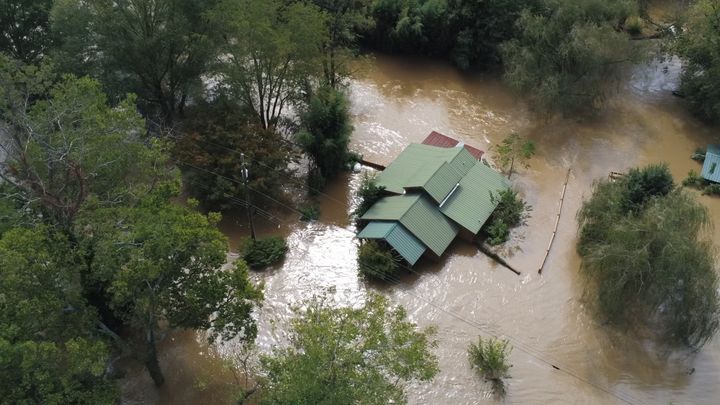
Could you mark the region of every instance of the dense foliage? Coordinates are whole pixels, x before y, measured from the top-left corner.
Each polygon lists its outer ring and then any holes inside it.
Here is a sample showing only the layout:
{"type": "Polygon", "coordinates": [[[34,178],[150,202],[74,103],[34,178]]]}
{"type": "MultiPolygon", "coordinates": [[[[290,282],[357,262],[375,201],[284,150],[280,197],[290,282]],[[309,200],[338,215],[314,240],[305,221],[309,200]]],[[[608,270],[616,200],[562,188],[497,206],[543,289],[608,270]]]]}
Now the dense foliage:
{"type": "Polygon", "coordinates": [[[431,350],[435,345],[432,329],[417,330],[416,325],[408,321],[406,313],[402,307],[392,308],[386,298],[371,294],[363,306],[356,308],[335,308],[326,299],[318,298],[305,303],[304,309],[297,309],[290,331],[288,346],[274,349],[272,354],[263,356],[261,361],[266,380],[261,389],[261,404],[346,404],[361,403],[384,404],[390,403],[401,404],[406,403],[404,384],[413,381],[430,381],[438,371],[437,359],[431,350]]]}
{"type": "Polygon", "coordinates": [[[248,240],[243,250],[243,258],[251,268],[264,268],[275,264],[279,262],[284,258],[288,248],[286,241],[281,237],[274,236],[255,240],[248,240]]]}
{"type": "Polygon", "coordinates": [[[162,120],[164,124],[172,124],[175,118],[182,113],[187,101],[201,88],[200,76],[208,70],[208,65],[215,53],[216,39],[212,38],[217,31],[205,15],[217,1],[169,0],[140,0],[115,2],[106,0],[60,0],[55,2],[53,13],[53,30],[58,43],[54,58],[62,70],[81,75],[88,74],[100,78],[112,96],[121,96],[130,91],[138,95],[142,111],[151,118],[162,120]]]}
{"type": "Polygon", "coordinates": [[[501,191],[496,195],[491,195],[491,199],[497,203],[497,207],[490,216],[483,229],[488,236],[488,243],[491,245],[499,245],[509,240],[511,228],[518,226],[528,218],[530,208],[523,199],[519,197],[517,191],[510,189],[501,191]]]}
{"type": "Polygon", "coordinates": [[[711,225],[707,210],[693,195],[680,189],[666,192],[668,170],[663,168],[667,175],[661,175],[663,165],[638,170],[636,174],[614,182],[598,182],[590,199],[584,203],[578,217],[581,225],[578,251],[583,258],[582,271],[592,282],[589,292],[603,317],[613,324],[620,326],[636,325],[647,327],[665,341],[701,347],[717,330],[720,299],[718,295],[718,279],[714,251],[707,232],[711,225]],[[658,179],[650,188],[644,179],[658,179]],[[625,201],[642,202],[629,204],[625,201]]]}
{"type": "Polygon", "coordinates": [[[214,209],[228,209],[239,204],[238,198],[244,199],[241,153],[244,153],[249,176],[248,185],[252,201],[256,202],[264,195],[277,196],[281,194],[283,185],[291,174],[288,166],[294,159],[294,155],[289,144],[277,132],[264,129],[249,119],[240,106],[224,98],[221,98],[212,103],[203,103],[188,109],[187,117],[182,130],[182,137],[176,142],[173,152],[183,170],[185,185],[192,196],[200,201],[204,207],[214,209]]]}
{"type": "Polygon", "coordinates": [[[227,241],[216,228],[217,215],[203,216],[189,206],[171,203],[179,194],[179,182],[161,143],[146,138],[142,120],[130,98],[111,108],[97,82],[89,78],[59,77],[45,66],[31,67],[3,58],[0,67],[0,98],[3,129],[2,150],[7,154],[0,167],[3,184],[1,211],[21,207],[20,215],[6,215],[13,223],[3,225],[2,240],[20,254],[3,253],[2,276],[10,277],[3,284],[3,296],[13,308],[5,311],[11,324],[2,333],[26,329],[28,336],[4,335],[8,357],[20,360],[17,344],[28,348],[26,368],[4,369],[4,379],[22,381],[26,395],[36,395],[33,386],[48,390],[36,396],[59,394],[40,402],[107,402],[113,394],[104,380],[108,361],[106,345],[111,342],[122,356],[131,356],[143,362],[158,386],[164,379],[158,363],[156,347],[166,328],[213,328],[212,337],[254,339],[256,326],[250,312],[263,295],[249,281],[245,264],[241,262],[234,270],[220,271],[226,259],[227,241]],[[47,372],[56,372],[64,366],[69,372],[51,382],[38,364],[45,360],[58,362],[44,366],[47,372]],[[31,226],[47,238],[31,241],[23,230],[31,226]],[[33,313],[20,311],[16,304],[25,300],[33,313]],[[73,397],[75,389],[88,393],[87,401],[73,397]],[[24,281],[11,272],[23,270],[24,281]],[[92,390],[95,386],[102,391],[99,397],[92,390]]]}
{"type": "Polygon", "coordinates": [[[223,39],[218,56],[220,86],[228,90],[232,97],[251,111],[258,125],[265,129],[276,127],[280,118],[287,107],[301,100],[303,92],[309,89],[311,79],[321,74],[322,45],[327,37],[325,15],[314,5],[304,2],[291,2],[287,4],[279,0],[222,0],[210,15],[214,28],[222,33],[223,39]]]}
{"type": "Polygon", "coordinates": [[[514,37],[516,33],[515,22],[523,9],[534,7],[535,2],[528,0],[373,0],[369,8],[372,23],[362,38],[366,44],[382,50],[403,53],[411,53],[450,58],[459,68],[468,69],[474,67],[488,67],[500,64],[500,44],[514,37]]]}
{"type": "Polygon", "coordinates": [[[399,269],[399,260],[388,247],[374,240],[363,241],[358,250],[358,266],[360,273],[368,277],[383,280],[394,280],[399,269]]]}
{"type": "Polygon", "coordinates": [[[354,212],[354,215],[358,218],[362,217],[379,199],[383,197],[385,190],[385,186],[379,186],[373,176],[368,175],[364,175],[359,189],[358,190],[357,195],[359,202],[357,207],[354,212]]]}
{"type": "Polygon", "coordinates": [[[56,234],[49,228],[38,226],[33,229],[18,228],[8,231],[0,237],[0,364],[0,392],[4,403],[84,404],[88,403],[109,404],[116,403],[118,394],[105,372],[110,355],[108,346],[95,330],[96,312],[86,302],[79,282],[81,271],[71,245],[64,236],[56,234]]]}
{"type": "Polygon", "coordinates": [[[51,43],[49,26],[50,22],[50,10],[53,4],[53,0],[0,0],[0,52],[26,63],[34,63],[39,61],[46,53],[50,47],[51,43]]]}
{"type": "Polygon", "coordinates": [[[508,360],[512,348],[507,340],[501,340],[492,338],[484,339],[480,336],[477,343],[471,343],[468,349],[468,354],[471,368],[475,369],[482,376],[493,384],[494,390],[498,393],[504,393],[504,384],[503,379],[509,377],[509,370],[512,366],[508,360]]]}
{"type": "Polygon", "coordinates": [[[704,118],[715,121],[720,121],[720,87],[716,84],[720,82],[720,53],[717,45],[720,40],[720,28],[717,23],[720,18],[720,8],[715,0],[698,0],[691,8],[684,28],[675,44],[675,50],[684,60],[682,79],[680,89],[694,111],[704,118]]]}
{"type": "Polygon", "coordinates": [[[312,160],[320,176],[324,179],[331,179],[346,167],[349,158],[348,147],[351,133],[353,129],[349,113],[349,103],[346,96],[343,92],[325,86],[317,90],[315,94],[311,97],[308,105],[301,117],[302,129],[298,135],[298,141],[312,160]]]}
{"type": "Polygon", "coordinates": [[[636,45],[620,28],[626,17],[636,11],[633,2],[629,0],[542,0],[537,11],[524,10],[516,24],[519,35],[502,45],[506,82],[514,89],[528,96],[531,105],[541,112],[574,112],[594,109],[600,106],[612,88],[611,84],[618,80],[624,65],[642,56],[636,45]]]}

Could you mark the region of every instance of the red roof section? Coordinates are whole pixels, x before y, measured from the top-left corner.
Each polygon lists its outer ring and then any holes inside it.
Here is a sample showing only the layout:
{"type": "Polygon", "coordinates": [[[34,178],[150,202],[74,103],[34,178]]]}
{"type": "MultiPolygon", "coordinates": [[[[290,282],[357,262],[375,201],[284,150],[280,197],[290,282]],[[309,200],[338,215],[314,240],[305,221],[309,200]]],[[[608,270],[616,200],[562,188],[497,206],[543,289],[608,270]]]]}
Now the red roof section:
{"type": "MultiPolygon", "coordinates": [[[[458,140],[454,139],[442,134],[435,131],[432,131],[425,139],[421,144],[446,148],[451,148],[456,146],[460,143],[458,140]]],[[[484,153],[483,151],[474,147],[464,144],[464,148],[470,152],[477,160],[481,159],[484,153]]]]}

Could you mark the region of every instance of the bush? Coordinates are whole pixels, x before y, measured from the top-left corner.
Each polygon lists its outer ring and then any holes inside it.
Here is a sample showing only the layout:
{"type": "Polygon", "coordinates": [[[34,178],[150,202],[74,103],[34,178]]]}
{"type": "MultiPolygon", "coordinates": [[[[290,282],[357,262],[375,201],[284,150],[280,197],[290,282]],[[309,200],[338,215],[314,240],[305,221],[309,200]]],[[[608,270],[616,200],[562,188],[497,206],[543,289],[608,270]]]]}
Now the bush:
{"type": "Polygon", "coordinates": [[[358,207],[354,212],[355,217],[361,217],[383,196],[385,188],[384,186],[378,186],[374,177],[366,175],[363,178],[361,185],[357,193],[360,200],[358,207]]]}
{"type": "Polygon", "coordinates": [[[625,21],[625,28],[628,33],[632,35],[638,35],[642,33],[643,25],[643,21],[640,17],[636,16],[629,16],[625,21]]]}
{"type": "Polygon", "coordinates": [[[704,189],[702,194],[705,195],[719,196],[720,194],[720,184],[713,184],[709,185],[704,189]]]}
{"type": "Polygon", "coordinates": [[[581,230],[577,249],[582,258],[581,270],[591,283],[588,292],[600,315],[612,325],[622,327],[641,326],[655,332],[660,339],[669,343],[700,347],[717,331],[720,306],[714,249],[708,231],[712,225],[707,209],[697,201],[695,196],[680,189],[648,199],[637,210],[627,211],[622,203],[632,182],[625,181],[613,182],[604,181],[596,184],[591,198],[584,203],[578,215],[581,230]]]}
{"type": "Polygon", "coordinates": [[[368,240],[361,244],[358,253],[358,264],[360,272],[366,276],[384,280],[391,280],[397,272],[399,268],[399,261],[395,256],[392,251],[382,245],[374,240],[368,240]]]}
{"type": "Polygon", "coordinates": [[[645,203],[652,197],[666,196],[674,187],[674,182],[667,164],[658,164],[656,165],[650,165],[644,168],[640,169],[635,168],[630,170],[627,175],[622,180],[625,184],[625,190],[621,200],[621,204],[626,212],[640,210],[645,203]]]}
{"type": "Polygon", "coordinates": [[[501,191],[498,195],[491,195],[492,202],[499,202],[496,208],[488,220],[484,230],[489,237],[488,243],[493,246],[501,244],[509,240],[510,232],[511,228],[519,225],[528,218],[530,208],[525,201],[518,197],[517,192],[511,189],[501,191]]]}
{"type": "Polygon", "coordinates": [[[682,185],[686,187],[691,187],[700,189],[705,185],[705,181],[695,170],[691,170],[688,174],[687,178],[683,180],[682,185]]]}
{"type": "Polygon", "coordinates": [[[243,257],[247,264],[252,268],[264,268],[275,264],[283,259],[288,249],[286,242],[283,238],[275,236],[271,237],[248,241],[243,251],[243,257]]]}
{"type": "Polygon", "coordinates": [[[697,148],[691,157],[691,159],[702,163],[705,159],[706,149],[704,148],[697,148]]]}
{"type": "Polygon", "coordinates": [[[316,205],[312,205],[310,206],[303,207],[299,209],[301,214],[300,221],[311,221],[319,219],[320,214],[320,208],[316,205]]]}
{"type": "Polygon", "coordinates": [[[495,390],[500,393],[504,393],[504,385],[503,378],[509,378],[509,369],[513,366],[509,364],[508,359],[509,355],[512,350],[507,340],[501,340],[492,338],[484,340],[479,336],[477,344],[471,343],[468,350],[470,365],[474,369],[487,380],[492,382],[495,390]]]}

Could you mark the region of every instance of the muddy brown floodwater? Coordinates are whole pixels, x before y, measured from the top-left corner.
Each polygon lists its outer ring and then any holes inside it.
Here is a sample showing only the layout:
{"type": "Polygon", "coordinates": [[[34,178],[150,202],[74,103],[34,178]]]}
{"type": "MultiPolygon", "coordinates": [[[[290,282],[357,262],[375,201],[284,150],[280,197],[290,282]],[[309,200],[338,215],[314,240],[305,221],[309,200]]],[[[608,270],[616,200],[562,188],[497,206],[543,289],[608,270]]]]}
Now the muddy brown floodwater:
{"type": "MultiPolygon", "coordinates": [[[[291,250],[282,266],[252,276],[265,284],[265,303],[258,313],[260,349],[266,351],[286,339],[284,326],[292,315],[290,306],[331,287],[333,300],[341,305],[357,305],[370,290],[380,292],[406,308],[411,318],[421,326],[436,325],[440,374],[430,383],[408,387],[409,402],[415,404],[459,404],[496,403],[488,385],[470,371],[465,348],[480,335],[508,338],[514,347],[511,358],[513,365],[505,403],[643,403],[712,404],[720,402],[720,339],[716,338],[696,353],[663,350],[646,341],[610,330],[599,323],[583,305],[583,285],[578,273],[579,259],[574,250],[577,237],[576,213],[594,181],[616,171],[654,162],[667,162],[678,181],[698,165],[689,158],[696,147],[720,140],[720,132],[693,119],[670,93],[677,83],[679,63],[673,59],[634,69],[618,93],[598,117],[584,121],[568,119],[548,122],[533,116],[522,101],[507,90],[496,76],[465,76],[446,64],[427,60],[371,55],[356,65],[357,72],[349,87],[354,121],[352,148],[373,162],[388,163],[410,142],[419,142],[433,129],[485,150],[514,130],[536,141],[538,152],[529,169],[520,171],[512,180],[533,208],[528,224],[516,230],[502,253],[523,274],[519,277],[494,263],[467,243],[454,243],[439,262],[423,261],[397,284],[370,285],[358,277],[355,261],[357,242],[348,215],[354,207],[353,195],[363,175],[340,176],[320,198],[322,215],[319,221],[303,224],[289,207],[260,220],[260,234],[286,234],[291,250]],[[542,275],[536,274],[552,231],[567,168],[572,169],[558,234],[542,275]]],[[[162,403],[223,403],[217,390],[204,390],[207,394],[192,394],[186,371],[174,377],[175,367],[197,367],[199,376],[218,375],[213,383],[220,387],[228,378],[214,357],[202,360],[204,345],[184,334],[164,346],[163,367],[170,368],[167,388],[157,393],[149,385],[149,378],[132,377],[123,385],[127,403],[142,397],[162,403]]],[[[248,232],[243,215],[227,216],[221,227],[231,238],[233,248],[248,232]]],[[[720,199],[702,198],[719,227],[713,232],[714,241],[720,241],[720,199]]],[[[218,347],[220,356],[229,357],[236,348],[234,341],[218,347]]]]}

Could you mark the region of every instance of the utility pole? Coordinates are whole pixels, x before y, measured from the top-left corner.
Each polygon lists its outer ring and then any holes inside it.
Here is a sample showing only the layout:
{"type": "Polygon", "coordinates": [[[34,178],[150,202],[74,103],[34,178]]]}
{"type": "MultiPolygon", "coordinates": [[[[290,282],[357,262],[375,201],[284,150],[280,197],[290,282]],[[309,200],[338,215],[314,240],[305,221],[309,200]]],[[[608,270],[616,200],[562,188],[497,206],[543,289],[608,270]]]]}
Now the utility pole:
{"type": "Polygon", "coordinates": [[[244,153],[241,153],[241,168],[243,183],[246,205],[246,210],[251,232],[251,237],[254,242],[256,239],[254,225],[252,217],[250,197],[248,187],[249,172],[246,166],[244,153]]]}

